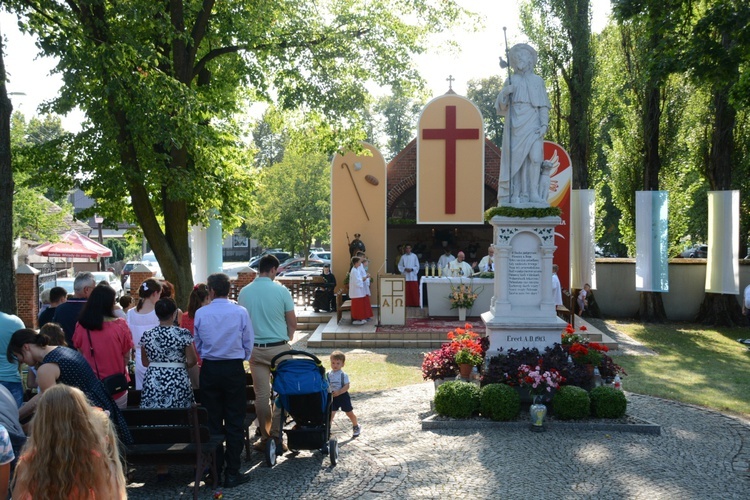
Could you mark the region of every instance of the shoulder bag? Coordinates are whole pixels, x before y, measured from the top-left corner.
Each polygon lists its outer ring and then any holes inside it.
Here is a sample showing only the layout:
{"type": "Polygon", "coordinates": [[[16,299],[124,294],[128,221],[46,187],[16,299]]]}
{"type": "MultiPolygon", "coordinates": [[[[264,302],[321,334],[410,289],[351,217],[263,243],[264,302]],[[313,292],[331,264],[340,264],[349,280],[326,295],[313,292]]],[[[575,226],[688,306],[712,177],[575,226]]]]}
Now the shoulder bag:
{"type": "Polygon", "coordinates": [[[97,379],[99,378],[109,395],[112,395],[127,390],[128,386],[128,380],[124,373],[117,373],[102,379],[99,374],[98,365],[95,357],[93,345],[89,328],[86,329],[90,346],[90,350],[91,356],[94,361],[97,379]]]}

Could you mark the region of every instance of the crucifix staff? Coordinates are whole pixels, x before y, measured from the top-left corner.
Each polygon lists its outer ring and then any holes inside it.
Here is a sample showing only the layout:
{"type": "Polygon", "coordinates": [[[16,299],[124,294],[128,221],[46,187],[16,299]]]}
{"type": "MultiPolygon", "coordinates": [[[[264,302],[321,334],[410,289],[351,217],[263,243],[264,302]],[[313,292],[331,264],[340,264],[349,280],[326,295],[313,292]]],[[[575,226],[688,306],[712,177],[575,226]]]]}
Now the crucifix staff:
{"type": "MultiPolygon", "coordinates": [[[[513,149],[511,140],[512,138],[511,133],[512,125],[511,127],[512,105],[512,94],[509,94],[508,99],[507,128],[506,126],[503,131],[508,133],[508,175],[509,173],[508,182],[508,192],[509,200],[512,200],[512,173],[513,169],[512,164],[512,149],[513,149]]],[[[511,85],[511,74],[509,50],[507,39],[507,28],[503,27],[508,74],[508,85],[511,85]]],[[[501,59],[501,68],[503,65],[501,59]]]]}
{"type": "Polygon", "coordinates": [[[342,164],[342,168],[346,168],[348,172],[356,193],[359,199],[361,205],[368,221],[370,220],[368,215],[363,201],[356,185],[356,183],[354,179],[350,169],[347,163],[343,162],[342,164]]]}

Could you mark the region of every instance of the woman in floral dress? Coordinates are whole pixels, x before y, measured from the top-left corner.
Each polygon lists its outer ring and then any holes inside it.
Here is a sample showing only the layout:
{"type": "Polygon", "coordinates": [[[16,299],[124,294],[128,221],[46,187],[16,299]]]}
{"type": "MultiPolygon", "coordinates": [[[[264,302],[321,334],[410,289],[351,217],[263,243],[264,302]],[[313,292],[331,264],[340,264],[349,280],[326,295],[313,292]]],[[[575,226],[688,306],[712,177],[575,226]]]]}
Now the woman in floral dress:
{"type": "Polygon", "coordinates": [[[155,306],[155,312],[159,320],[159,326],[146,331],[140,340],[141,356],[146,372],[144,377],[141,404],[141,408],[175,408],[188,407],[194,403],[193,390],[188,375],[188,369],[197,364],[197,357],[190,331],[173,325],[177,312],[177,306],[171,298],[159,299],[155,306]]]}

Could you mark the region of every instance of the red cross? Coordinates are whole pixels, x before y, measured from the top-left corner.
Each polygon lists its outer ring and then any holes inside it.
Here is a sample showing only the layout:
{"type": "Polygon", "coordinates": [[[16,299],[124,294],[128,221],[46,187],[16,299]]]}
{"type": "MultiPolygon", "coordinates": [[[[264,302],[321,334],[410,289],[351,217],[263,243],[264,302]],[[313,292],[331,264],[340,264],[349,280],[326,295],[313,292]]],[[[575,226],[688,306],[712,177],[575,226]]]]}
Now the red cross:
{"type": "Polygon", "coordinates": [[[423,134],[422,138],[426,140],[436,139],[445,141],[445,214],[456,214],[456,140],[475,140],[479,138],[479,129],[456,129],[456,106],[446,106],[445,111],[445,129],[423,129],[423,134]]]}

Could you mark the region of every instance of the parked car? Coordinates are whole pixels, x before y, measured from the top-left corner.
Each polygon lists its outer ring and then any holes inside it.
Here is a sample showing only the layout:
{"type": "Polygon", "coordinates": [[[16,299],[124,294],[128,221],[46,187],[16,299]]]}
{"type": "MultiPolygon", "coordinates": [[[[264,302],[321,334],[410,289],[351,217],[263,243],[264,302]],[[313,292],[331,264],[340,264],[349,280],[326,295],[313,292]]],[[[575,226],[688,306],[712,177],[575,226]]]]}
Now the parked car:
{"type": "Polygon", "coordinates": [[[75,278],[71,277],[64,277],[60,278],[57,278],[56,282],[55,282],[54,286],[57,286],[65,288],[69,295],[74,293],[74,284],[75,278]]]}
{"type": "Polygon", "coordinates": [[[292,254],[288,252],[278,250],[274,249],[265,251],[258,256],[251,259],[248,264],[250,268],[257,269],[261,258],[269,254],[275,255],[280,263],[284,263],[288,260],[292,258],[292,254]]]}
{"type": "Polygon", "coordinates": [[[146,253],[142,257],[142,263],[151,269],[155,274],[155,279],[164,279],[160,266],[153,252],[154,251],[146,253]]]}
{"type": "Polygon", "coordinates": [[[106,280],[115,291],[116,293],[116,297],[118,300],[123,293],[123,288],[121,282],[114,273],[110,272],[92,272],[97,282],[98,283],[106,280]]]}
{"type": "Polygon", "coordinates": [[[304,267],[318,267],[322,269],[325,263],[321,260],[307,259],[307,265],[304,258],[297,258],[295,259],[291,259],[279,266],[277,273],[278,276],[285,276],[285,273],[298,270],[304,267]]]}
{"type": "Polygon", "coordinates": [[[312,251],[308,257],[309,259],[320,260],[328,264],[331,264],[331,251],[312,251]]]}
{"type": "Polygon", "coordinates": [[[297,270],[285,272],[283,276],[286,277],[306,277],[321,276],[323,268],[321,267],[303,267],[297,270]]]}
{"type": "Polygon", "coordinates": [[[130,273],[133,268],[137,265],[143,263],[140,261],[128,261],[123,268],[120,276],[121,284],[125,285],[124,284],[130,273]]]}
{"type": "Polygon", "coordinates": [[[707,258],[708,249],[708,245],[695,245],[695,246],[679,254],[679,256],[685,258],[707,258]]]}

